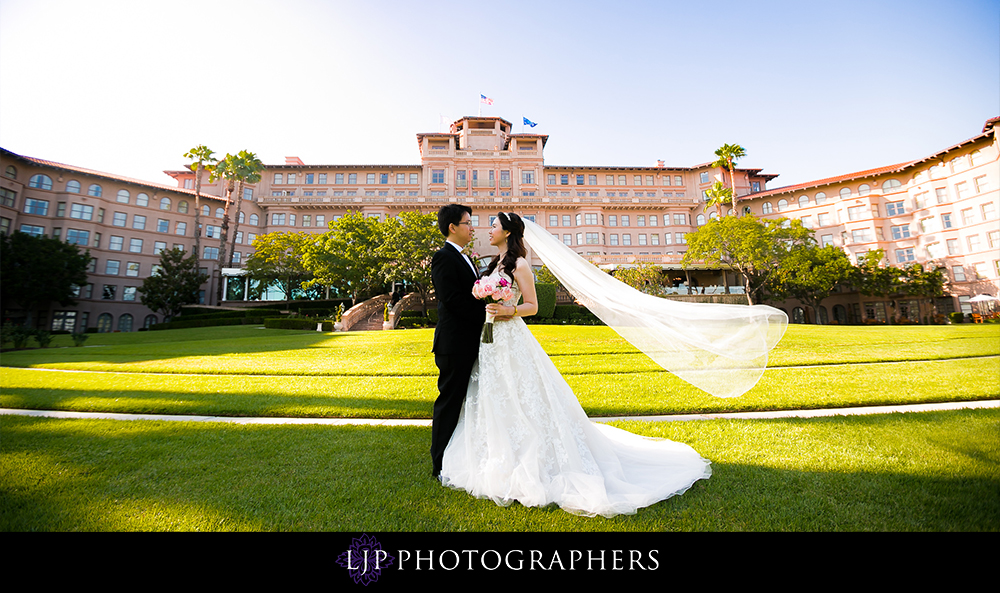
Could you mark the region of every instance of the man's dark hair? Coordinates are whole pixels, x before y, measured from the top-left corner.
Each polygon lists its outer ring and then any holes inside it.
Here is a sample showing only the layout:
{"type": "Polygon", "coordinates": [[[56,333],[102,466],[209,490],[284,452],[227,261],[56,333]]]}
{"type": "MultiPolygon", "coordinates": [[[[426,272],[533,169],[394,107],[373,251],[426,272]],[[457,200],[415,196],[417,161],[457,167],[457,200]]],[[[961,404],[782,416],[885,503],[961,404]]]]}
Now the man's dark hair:
{"type": "Polygon", "coordinates": [[[441,207],[438,213],[438,225],[441,232],[445,237],[448,237],[451,224],[457,224],[461,223],[463,217],[467,212],[471,217],[472,209],[468,206],[460,204],[451,203],[441,207]]]}

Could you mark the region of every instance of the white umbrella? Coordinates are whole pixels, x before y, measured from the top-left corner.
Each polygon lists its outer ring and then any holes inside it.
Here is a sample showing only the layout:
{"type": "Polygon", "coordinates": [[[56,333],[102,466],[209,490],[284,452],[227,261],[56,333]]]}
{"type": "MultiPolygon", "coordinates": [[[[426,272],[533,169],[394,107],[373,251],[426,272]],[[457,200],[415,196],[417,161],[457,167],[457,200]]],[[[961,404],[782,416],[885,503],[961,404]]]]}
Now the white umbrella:
{"type": "MultiPolygon", "coordinates": [[[[1000,300],[996,297],[986,294],[981,294],[974,297],[969,300],[970,303],[991,303],[1000,300]]],[[[982,315],[982,306],[980,306],[980,312],[982,315]]],[[[992,305],[989,307],[992,308],[992,305]]]]}

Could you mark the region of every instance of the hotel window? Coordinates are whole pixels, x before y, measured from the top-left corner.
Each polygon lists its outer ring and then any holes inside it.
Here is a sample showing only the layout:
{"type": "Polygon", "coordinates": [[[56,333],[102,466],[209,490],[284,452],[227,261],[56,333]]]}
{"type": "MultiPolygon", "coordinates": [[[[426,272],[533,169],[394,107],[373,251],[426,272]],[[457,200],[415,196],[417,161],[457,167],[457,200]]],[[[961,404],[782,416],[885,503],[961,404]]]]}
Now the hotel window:
{"type": "Polygon", "coordinates": [[[772,204],[769,202],[764,202],[762,205],[762,214],[768,214],[772,213],[773,209],[772,204]]]}
{"type": "Polygon", "coordinates": [[[831,234],[827,234],[822,236],[821,241],[821,246],[824,247],[830,246],[834,244],[834,236],[831,234]]]}
{"type": "Polygon", "coordinates": [[[963,225],[973,224],[977,222],[974,210],[972,208],[968,208],[961,211],[963,225]]]}
{"type": "Polygon", "coordinates": [[[991,248],[995,248],[1000,247],[1000,231],[992,231],[988,233],[988,243],[991,248]]]}
{"type": "Polygon", "coordinates": [[[210,247],[206,246],[203,251],[203,259],[217,260],[218,256],[219,248],[215,247],[210,247]]]}
{"type": "Polygon", "coordinates": [[[650,227],[654,227],[658,225],[658,216],[656,215],[650,215],[649,220],[649,225],[650,227]]]}
{"type": "Polygon", "coordinates": [[[708,183],[709,181],[709,176],[708,172],[701,172],[700,175],[700,182],[703,183],[708,183]]]}
{"type": "Polygon", "coordinates": [[[314,184],[314,174],[312,173],[308,173],[306,174],[305,175],[305,183],[308,184],[314,184]]]}
{"type": "Polygon", "coordinates": [[[979,250],[980,241],[979,234],[968,236],[967,241],[969,249],[969,253],[973,253],[979,250]]]}
{"type": "Polygon", "coordinates": [[[809,197],[806,195],[804,195],[799,197],[798,202],[799,207],[805,207],[809,205],[809,197]]]}
{"type": "Polygon", "coordinates": [[[646,226],[645,223],[646,220],[645,215],[637,215],[637,226],[643,227],[646,226]]]}
{"type": "Polygon", "coordinates": [[[929,259],[936,259],[940,258],[944,256],[944,252],[942,244],[938,242],[939,243],[933,243],[926,246],[927,251],[929,259]]]}
{"type": "Polygon", "coordinates": [[[860,196],[864,196],[869,194],[871,190],[870,186],[867,184],[863,184],[859,186],[858,191],[858,195],[860,196]]]}
{"type": "Polygon", "coordinates": [[[781,212],[786,211],[788,208],[788,203],[786,200],[782,199],[778,201],[777,206],[778,211],[781,212]]]}
{"type": "Polygon", "coordinates": [[[288,173],[287,176],[287,184],[292,184],[296,183],[296,173],[288,173]]]}
{"type": "MultiPolygon", "coordinates": [[[[115,300],[116,297],[117,285],[103,285],[102,294],[102,300],[115,300]]],[[[111,316],[108,313],[109,321],[111,316]]]]}
{"type": "Polygon", "coordinates": [[[625,227],[630,226],[630,219],[629,215],[622,215],[621,218],[621,226],[625,227]]]}
{"type": "Polygon", "coordinates": [[[622,237],[622,245],[631,245],[631,235],[629,234],[623,234],[622,237]]]}
{"type": "Polygon", "coordinates": [[[654,234],[650,235],[651,244],[654,245],[659,245],[659,234],[654,234]]]}
{"type": "Polygon", "coordinates": [[[958,239],[948,239],[946,242],[947,246],[947,250],[949,255],[955,255],[959,254],[959,248],[958,239]]]}
{"type": "Polygon", "coordinates": [[[566,174],[562,174],[564,175],[560,175],[560,185],[568,185],[569,183],[569,176],[566,174]]]}
{"type": "Polygon", "coordinates": [[[135,238],[131,238],[130,243],[129,252],[136,253],[141,253],[143,244],[143,239],[135,238]]]}
{"type": "Polygon", "coordinates": [[[316,215],[315,220],[315,226],[320,227],[324,227],[326,226],[325,219],[325,215],[316,215]]]}
{"type": "Polygon", "coordinates": [[[61,218],[65,217],[66,207],[66,202],[58,202],[57,207],[56,216],[61,218]]]}
{"type": "Polygon", "coordinates": [[[272,225],[285,225],[285,214],[272,213],[272,225]]]}
{"type": "Polygon", "coordinates": [[[130,201],[130,193],[126,190],[122,189],[117,194],[116,201],[119,203],[123,203],[128,204],[130,201]]]}
{"type": "Polygon", "coordinates": [[[686,235],[683,233],[677,232],[679,233],[675,233],[675,243],[678,244],[686,244],[686,235]]]}
{"type": "Polygon", "coordinates": [[[642,176],[640,175],[634,175],[633,180],[633,185],[638,186],[642,186],[643,184],[642,176]]]}
{"type": "Polygon", "coordinates": [[[302,226],[306,227],[311,226],[311,215],[303,215],[302,218],[302,226]]]}
{"type": "Polygon", "coordinates": [[[414,173],[410,173],[409,176],[409,184],[414,185],[419,183],[418,178],[418,174],[414,173]]]}
{"type": "Polygon", "coordinates": [[[72,204],[70,214],[70,218],[84,220],[92,220],[94,208],[93,206],[78,204],[72,204]]]}
{"type": "Polygon", "coordinates": [[[355,173],[351,173],[349,174],[348,175],[348,184],[354,185],[357,184],[357,174],[355,173]]]}
{"type": "Polygon", "coordinates": [[[935,229],[933,229],[933,221],[934,221],[933,217],[925,217],[927,218],[922,218],[919,222],[921,232],[930,232],[935,229]]]}
{"type": "Polygon", "coordinates": [[[896,179],[889,179],[882,184],[882,188],[883,192],[890,192],[897,189],[897,188],[901,187],[901,183],[896,179]]]}
{"type": "Polygon", "coordinates": [[[553,174],[548,174],[547,177],[547,184],[550,185],[555,185],[556,183],[556,176],[553,174]]]}
{"type": "Polygon", "coordinates": [[[960,200],[968,197],[968,184],[965,182],[956,183],[955,186],[957,197],[960,200]]]}
{"type": "Polygon", "coordinates": [[[589,245],[594,245],[599,244],[599,233],[586,233],[586,243],[589,245]]]}
{"type": "Polygon", "coordinates": [[[558,221],[558,215],[549,215],[549,226],[559,226],[558,221]]]}
{"type": "Polygon", "coordinates": [[[572,246],[572,235],[568,234],[564,234],[562,239],[564,244],[568,246],[572,246]]]}
{"type": "Polygon", "coordinates": [[[395,183],[398,184],[405,184],[406,182],[406,174],[404,173],[397,173],[395,177],[396,177],[396,179],[395,183]]]}
{"type": "Polygon", "coordinates": [[[614,176],[612,175],[606,175],[606,185],[608,185],[612,186],[615,184],[614,181],[614,176]]]}
{"type": "Polygon", "coordinates": [[[618,178],[618,185],[623,186],[627,185],[626,180],[627,175],[619,175],[618,178]]]}
{"type": "Polygon", "coordinates": [[[815,199],[816,204],[819,205],[824,204],[826,201],[826,195],[824,192],[820,192],[816,194],[815,199]]]}
{"type": "Polygon", "coordinates": [[[611,226],[618,226],[618,219],[617,215],[609,215],[608,220],[608,225],[611,226]]]}
{"type": "Polygon", "coordinates": [[[522,171],[522,184],[534,184],[534,171],[522,171]]]}
{"type": "Polygon", "coordinates": [[[670,245],[672,244],[672,240],[673,238],[671,233],[665,233],[664,236],[664,244],[666,245],[670,245]]]}
{"type": "Polygon", "coordinates": [[[706,223],[706,218],[704,214],[699,214],[696,219],[696,223],[698,227],[705,225],[706,223]]]}
{"type": "Polygon", "coordinates": [[[674,185],[679,186],[683,185],[683,180],[682,176],[678,176],[680,175],[674,177],[674,185]]]}
{"type": "Polygon", "coordinates": [[[322,185],[326,185],[327,183],[327,174],[325,173],[319,173],[318,176],[318,184],[322,185]]]}
{"type": "Polygon", "coordinates": [[[610,237],[610,245],[613,246],[618,246],[619,244],[619,238],[617,234],[611,234],[610,237]]]}
{"type": "Polygon", "coordinates": [[[275,173],[273,177],[273,184],[277,185],[282,184],[283,184],[283,174],[279,173],[275,173]]]}
{"type": "Polygon", "coordinates": [[[244,232],[242,231],[237,231],[236,235],[235,240],[236,243],[241,244],[243,243],[243,238],[244,232]]]}
{"type": "Polygon", "coordinates": [[[171,200],[168,198],[162,198],[160,202],[160,209],[162,210],[169,211],[171,208],[171,200]]]}
{"type": "Polygon", "coordinates": [[[952,267],[952,271],[954,278],[955,282],[962,282],[966,281],[966,276],[964,270],[964,266],[957,265],[952,267]]]}
{"type": "Polygon", "coordinates": [[[588,178],[588,185],[597,185],[597,175],[588,175],[587,180],[588,178]]]}
{"type": "Polygon", "coordinates": [[[981,205],[982,214],[984,220],[988,220],[992,219],[996,217],[996,207],[994,203],[990,202],[981,205]]]}
{"type": "Polygon", "coordinates": [[[248,233],[247,236],[247,243],[248,245],[252,245],[257,237],[257,235],[253,233],[248,233]]]}
{"type": "Polygon", "coordinates": [[[109,242],[109,249],[119,251],[123,250],[124,244],[124,237],[118,236],[111,236],[109,242]]]}
{"type": "Polygon", "coordinates": [[[162,252],[166,250],[166,242],[156,241],[158,242],[154,242],[154,249],[153,251],[154,255],[158,255],[162,253],[162,252]]]}
{"type": "Polygon", "coordinates": [[[186,235],[186,222],[176,222],[175,233],[177,235],[186,235]]]}
{"type": "Polygon", "coordinates": [[[647,244],[647,235],[645,234],[639,234],[638,237],[638,245],[642,246],[647,244]]]}
{"type": "Polygon", "coordinates": [[[830,215],[829,213],[819,213],[817,219],[818,217],[818,227],[828,226],[831,224],[830,215]]]}
{"type": "Polygon", "coordinates": [[[12,191],[5,188],[0,188],[0,205],[11,208],[14,208],[16,199],[16,193],[12,191]]]}
{"type": "Polygon", "coordinates": [[[232,262],[233,264],[237,264],[241,263],[242,253],[238,251],[234,251],[232,254],[232,262]]]}
{"type": "Polygon", "coordinates": [[[671,176],[669,175],[664,175],[662,178],[662,185],[666,186],[670,186],[671,184],[671,176]]]}
{"type": "Polygon", "coordinates": [[[252,225],[257,226],[259,223],[259,218],[257,214],[251,214],[249,218],[249,224],[252,225]]]}
{"type": "Polygon", "coordinates": [[[848,217],[850,221],[859,220],[863,218],[865,214],[864,206],[855,206],[848,208],[848,217]]]}
{"type": "MultiPolygon", "coordinates": [[[[132,228],[136,230],[144,230],[146,222],[146,216],[140,215],[134,215],[132,228]]],[[[166,228],[164,230],[159,232],[166,232],[166,228]]]]}
{"type": "Polygon", "coordinates": [[[989,190],[989,185],[987,177],[985,175],[974,178],[974,182],[977,193],[983,193],[989,190]]]}
{"type": "Polygon", "coordinates": [[[812,216],[804,216],[800,219],[803,227],[807,229],[813,229],[812,216]]]}
{"type": "Polygon", "coordinates": [[[52,179],[45,175],[39,174],[31,177],[29,181],[29,187],[48,190],[52,190],[52,179]]]}
{"type": "MultiPolygon", "coordinates": [[[[370,173],[366,174],[366,184],[374,184],[375,182],[375,177],[376,177],[374,173],[370,173]]],[[[441,182],[443,183],[443,179],[441,182]]]]}
{"type": "Polygon", "coordinates": [[[899,201],[897,202],[890,202],[886,204],[886,216],[893,216],[905,214],[905,207],[903,201],[899,201]]]}
{"type": "Polygon", "coordinates": [[[289,226],[296,226],[296,215],[294,214],[289,214],[289,226]]]}
{"type": "Polygon", "coordinates": [[[344,183],[344,174],[342,173],[336,173],[335,176],[335,181],[334,183],[339,185],[344,183]]]}
{"type": "Polygon", "coordinates": [[[861,243],[870,242],[872,239],[871,229],[858,229],[852,231],[852,241],[855,243],[861,243]]]}
{"type": "Polygon", "coordinates": [[[948,229],[953,228],[953,224],[951,218],[951,213],[946,213],[941,215],[942,229],[948,229]]]}
{"type": "Polygon", "coordinates": [[[432,170],[432,178],[431,182],[435,184],[441,184],[445,183],[444,170],[432,170]]]}
{"type": "Polygon", "coordinates": [[[922,192],[914,195],[915,209],[921,209],[927,207],[928,203],[929,192],[922,192]]]}
{"type": "Polygon", "coordinates": [[[841,199],[844,200],[848,199],[851,197],[852,193],[850,188],[842,188],[839,193],[841,199]]]}
{"type": "Polygon", "coordinates": [[[676,227],[676,225],[683,225],[687,224],[686,214],[673,214],[673,223],[676,227]]]}
{"type": "Polygon", "coordinates": [[[127,214],[123,212],[113,212],[112,226],[125,227],[127,223],[127,214]]]}
{"type": "Polygon", "coordinates": [[[29,198],[25,200],[25,213],[39,215],[47,215],[49,204],[48,200],[41,200],[29,198]]]}
{"type": "Polygon", "coordinates": [[[140,264],[137,262],[127,262],[126,269],[126,276],[135,277],[139,276],[140,268],[140,264]]]}
{"type": "Polygon", "coordinates": [[[118,275],[120,268],[120,261],[114,260],[107,260],[106,262],[105,275],[118,275]]]}
{"type": "Polygon", "coordinates": [[[584,215],[584,221],[586,225],[598,225],[598,215],[595,213],[589,213],[584,215]]]}
{"type": "Polygon", "coordinates": [[[909,225],[903,225],[899,226],[891,226],[891,234],[893,239],[897,240],[911,237],[910,236],[909,225]]]}
{"type": "Polygon", "coordinates": [[[75,229],[67,229],[66,242],[72,244],[87,247],[89,240],[89,232],[75,229]]]}

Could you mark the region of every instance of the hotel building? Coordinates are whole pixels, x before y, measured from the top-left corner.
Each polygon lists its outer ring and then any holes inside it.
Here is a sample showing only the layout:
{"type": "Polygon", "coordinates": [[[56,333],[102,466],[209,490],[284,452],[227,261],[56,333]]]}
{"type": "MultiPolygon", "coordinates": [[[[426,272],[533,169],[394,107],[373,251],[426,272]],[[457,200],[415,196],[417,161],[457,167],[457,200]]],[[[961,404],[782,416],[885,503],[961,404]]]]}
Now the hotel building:
{"type": "MultiPolygon", "coordinates": [[[[462,203],[472,207],[477,251],[488,257],[487,231],[498,210],[515,211],[543,226],[583,256],[606,268],[648,261],[666,270],[676,293],[738,293],[742,290],[734,273],[706,266],[680,267],[686,237],[716,213],[705,207],[705,192],[717,180],[729,185],[729,172],[708,163],[687,167],[666,166],[661,160],[645,167],[560,166],[544,164],[545,134],[513,134],[511,123],[499,117],[467,117],[454,122],[447,133],[418,133],[419,165],[308,165],[291,156],[282,165],[268,165],[260,183],[246,187],[231,264],[217,273],[218,237],[225,204],[221,184],[202,181],[201,265],[211,278],[201,291],[207,305],[242,299],[246,286],[242,268],[256,235],[278,231],[325,232],[331,222],[352,211],[383,219],[407,210],[434,212],[445,203],[462,203]],[[224,302],[215,302],[217,282],[224,282],[224,302]]],[[[797,218],[816,231],[817,242],[842,246],[852,259],[872,248],[884,249],[892,266],[915,262],[944,266],[949,271],[949,296],[936,303],[938,311],[970,310],[966,302],[974,293],[996,294],[1000,283],[1000,241],[997,217],[1000,180],[994,118],[979,135],[920,160],[782,188],[765,187],[775,176],[756,169],[736,168],[737,209],[760,216],[797,218]]],[[[194,248],[194,173],[186,169],[165,171],[178,182],[176,188],[19,155],[0,149],[0,231],[51,235],[91,249],[90,283],[81,289],[77,305],[61,309],[57,304],[36,314],[38,327],[73,330],[95,326],[101,331],[130,331],[163,320],[140,303],[136,290],[153,270],[162,248],[194,248]]],[[[811,312],[792,300],[784,305],[795,321],[860,322],[864,317],[917,316],[920,311],[888,299],[868,299],[851,292],[830,298],[832,311],[811,312]]]]}

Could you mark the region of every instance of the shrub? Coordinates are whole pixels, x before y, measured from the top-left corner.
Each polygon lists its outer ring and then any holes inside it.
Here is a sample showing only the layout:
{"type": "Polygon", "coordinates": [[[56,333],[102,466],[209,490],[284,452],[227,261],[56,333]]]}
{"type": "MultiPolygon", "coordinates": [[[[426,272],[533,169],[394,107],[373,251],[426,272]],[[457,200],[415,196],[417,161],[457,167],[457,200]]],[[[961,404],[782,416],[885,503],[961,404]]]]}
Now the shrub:
{"type": "Polygon", "coordinates": [[[953,323],[963,323],[964,319],[964,314],[961,312],[953,312],[948,315],[949,320],[953,323]]]}
{"type": "Polygon", "coordinates": [[[556,305],[556,290],[557,286],[553,284],[540,283],[535,285],[538,305],[538,311],[535,316],[541,318],[552,318],[556,305]]]}
{"type": "Polygon", "coordinates": [[[36,330],[34,333],[34,337],[38,343],[40,348],[45,348],[49,346],[52,341],[53,336],[50,332],[43,330],[36,330]]]}
{"type": "MultiPolygon", "coordinates": [[[[81,347],[85,341],[89,338],[89,335],[85,333],[73,333],[72,337],[75,347],[81,347]]],[[[145,327],[141,329],[146,329],[145,327]]]]}

